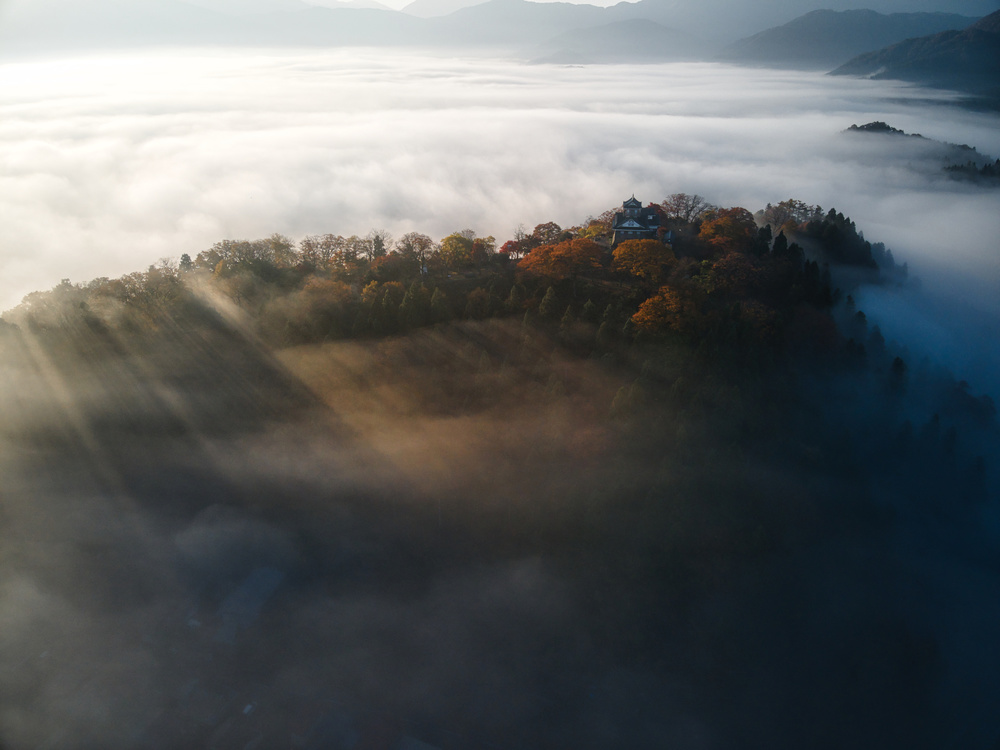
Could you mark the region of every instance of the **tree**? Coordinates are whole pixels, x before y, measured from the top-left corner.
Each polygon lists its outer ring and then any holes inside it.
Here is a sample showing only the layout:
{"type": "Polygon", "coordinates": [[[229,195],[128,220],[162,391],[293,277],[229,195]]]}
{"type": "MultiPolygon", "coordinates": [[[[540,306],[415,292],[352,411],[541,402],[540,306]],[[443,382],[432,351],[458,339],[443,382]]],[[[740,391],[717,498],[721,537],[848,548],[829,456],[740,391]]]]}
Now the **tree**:
{"type": "Polygon", "coordinates": [[[473,239],[471,254],[472,260],[477,266],[485,265],[496,252],[496,240],[492,235],[486,237],[473,239]]]}
{"type": "Polygon", "coordinates": [[[557,313],[557,298],[555,290],[552,286],[549,286],[545,295],[539,305],[539,314],[544,318],[554,318],[557,313]]]}
{"type": "Polygon", "coordinates": [[[696,194],[691,195],[684,193],[676,193],[669,196],[660,204],[668,219],[676,219],[689,224],[697,221],[707,212],[714,207],[701,196],[696,194]]]}
{"type": "Polygon", "coordinates": [[[473,257],[473,239],[456,232],[443,239],[440,244],[438,253],[445,266],[450,269],[459,269],[471,266],[473,257]]]}
{"type": "Polygon", "coordinates": [[[472,319],[484,319],[490,316],[492,306],[489,292],[480,286],[470,291],[467,297],[467,302],[465,310],[465,317],[472,319]]]}
{"type": "Polygon", "coordinates": [[[429,316],[431,304],[431,295],[418,279],[410,285],[400,304],[399,311],[399,318],[400,326],[403,330],[415,328],[425,325],[429,316]]]}
{"type": "Polygon", "coordinates": [[[365,254],[367,259],[371,261],[386,254],[392,241],[391,235],[385,229],[372,229],[365,238],[365,254]]]}
{"type": "Polygon", "coordinates": [[[613,251],[612,270],[624,272],[654,284],[662,278],[666,266],[676,260],[670,247],[656,240],[643,239],[645,240],[627,240],[620,243],[613,251]]]}
{"type": "Polygon", "coordinates": [[[396,250],[405,257],[411,258],[417,262],[421,271],[425,268],[426,262],[434,248],[434,242],[429,236],[416,232],[410,232],[403,235],[396,243],[396,250]]]}
{"type": "Polygon", "coordinates": [[[538,245],[547,245],[557,243],[562,233],[561,227],[557,224],[553,222],[546,222],[536,226],[532,232],[531,237],[538,245]]]}
{"type": "Polygon", "coordinates": [[[537,248],[519,262],[519,269],[555,280],[574,279],[583,271],[599,268],[603,251],[601,247],[591,240],[585,239],[566,240],[555,245],[544,245],[537,248]]]}
{"type": "Polygon", "coordinates": [[[757,234],[757,226],[752,214],[747,209],[740,207],[735,207],[726,209],[715,209],[706,213],[703,218],[698,237],[725,251],[741,251],[745,252],[751,249],[757,234]]]}
{"type": "Polygon", "coordinates": [[[439,323],[449,320],[453,314],[451,306],[446,296],[439,287],[435,289],[430,302],[431,311],[430,311],[432,322],[439,323]]]}
{"type": "Polygon", "coordinates": [[[766,207],[759,213],[762,223],[769,225],[776,231],[780,231],[787,226],[791,228],[809,221],[821,219],[823,215],[822,210],[818,205],[814,206],[808,205],[792,198],[774,205],[768,203],[766,207]]]}
{"type": "Polygon", "coordinates": [[[515,240],[509,240],[503,244],[499,250],[499,252],[506,255],[512,259],[516,260],[522,257],[525,253],[525,249],[519,241],[515,240]]]}
{"type": "Polygon", "coordinates": [[[657,334],[672,330],[682,333],[694,332],[698,328],[701,316],[694,299],[688,294],[668,286],[660,287],[656,294],[645,301],[631,318],[631,323],[640,331],[657,334]]]}

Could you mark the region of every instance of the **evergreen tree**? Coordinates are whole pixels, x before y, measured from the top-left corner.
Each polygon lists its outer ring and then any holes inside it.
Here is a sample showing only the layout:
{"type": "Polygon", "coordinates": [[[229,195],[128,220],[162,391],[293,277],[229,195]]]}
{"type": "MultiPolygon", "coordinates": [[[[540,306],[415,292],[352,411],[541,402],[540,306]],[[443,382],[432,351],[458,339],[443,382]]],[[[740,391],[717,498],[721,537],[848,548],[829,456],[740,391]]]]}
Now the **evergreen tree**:
{"type": "Polygon", "coordinates": [[[430,301],[430,315],[433,322],[438,323],[450,320],[453,315],[450,304],[446,296],[439,287],[435,289],[430,301]]]}
{"type": "Polygon", "coordinates": [[[552,319],[558,314],[557,309],[557,297],[554,289],[551,285],[547,290],[545,295],[539,305],[539,313],[543,318],[552,319]]]}

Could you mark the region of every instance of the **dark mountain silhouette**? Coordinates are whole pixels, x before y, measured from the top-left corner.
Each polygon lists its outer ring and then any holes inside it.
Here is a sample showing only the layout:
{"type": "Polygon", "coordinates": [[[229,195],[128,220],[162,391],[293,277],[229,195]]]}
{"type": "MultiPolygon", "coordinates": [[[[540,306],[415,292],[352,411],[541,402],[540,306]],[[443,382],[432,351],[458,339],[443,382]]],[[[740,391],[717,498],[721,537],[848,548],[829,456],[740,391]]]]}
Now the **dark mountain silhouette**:
{"type": "Polygon", "coordinates": [[[987,97],[995,103],[1000,99],[1000,10],[960,31],[949,31],[904,41],[881,50],[861,55],[832,71],[832,75],[851,75],[882,79],[897,79],[934,87],[951,89],[987,97]]]}
{"type": "Polygon", "coordinates": [[[886,15],[870,10],[851,10],[845,11],[817,10],[795,19],[784,25],[772,28],[737,42],[724,50],[720,58],[731,62],[789,67],[811,67],[828,69],[865,52],[882,48],[906,39],[965,28],[976,19],[966,16],[944,13],[897,13],[886,15]]]}

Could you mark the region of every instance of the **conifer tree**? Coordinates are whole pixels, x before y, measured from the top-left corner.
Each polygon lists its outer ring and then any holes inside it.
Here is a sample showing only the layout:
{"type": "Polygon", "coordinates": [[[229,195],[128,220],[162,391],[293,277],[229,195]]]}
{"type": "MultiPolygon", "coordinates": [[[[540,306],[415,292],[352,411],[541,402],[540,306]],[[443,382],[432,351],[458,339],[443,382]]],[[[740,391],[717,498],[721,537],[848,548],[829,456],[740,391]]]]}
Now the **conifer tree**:
{"type": "Polygon", "coordinates": [[[557,314],[557,299],[555,290],[551,285],[547,290],[545,295],[539,305],[539,313],[543,318],[550,319],[554,318],[557,314]]]}

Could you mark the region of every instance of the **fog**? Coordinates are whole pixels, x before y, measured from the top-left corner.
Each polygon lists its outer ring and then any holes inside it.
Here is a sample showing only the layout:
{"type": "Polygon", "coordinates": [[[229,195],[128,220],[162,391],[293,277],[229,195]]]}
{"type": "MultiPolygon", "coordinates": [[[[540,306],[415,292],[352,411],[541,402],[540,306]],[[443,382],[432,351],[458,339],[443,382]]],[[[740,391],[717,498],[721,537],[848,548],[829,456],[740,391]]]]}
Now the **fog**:
{"type": "Polygon", "coordinates": [[[4,167],[0,185],[3,306],[10,307],[29,291],[48,288],[63,278],[79,281],[141,269],[161,258],[196,253],[222,238],[364,232],[379,226],[397,235],[414,229],[438,238],[464,226],[506,240],[519,223],[574,225],[635,195],[648,202],[678,191],[701,193],[716,203],[757,209],[790,196],[849,214],[871,239],[882,241],[910,263],[950,275],[988,291],[1000,276],[994,239],[1000,226],[994,193],[948,180],[908,144],[869,143],[839,134],[849,125],[878,119],[930,138],[973,145],[986,155],[1000,155],[997,115],[968,112],[946,104],[951,97],[894,84],[699,64],[586,67],[529,66],[488,60],[417,57],[354,50],[313,54],[270,52],[97,57],[0,65],[0,156],[4,167]],[[961,276],[968,263],[976,263],[975,274],[961,276]]]}
{"type": "MultiPolygon", "coordinates": [[[[841,421],[880,452],[900,441],[895,402],[873,380],[820,381],[828,423],[792,400],[760,423],[778,427],[739,444],[740,412],[757,406],[754,390],[735,396],[689,365],[574,359],[517,320],[461,324],[394,339],[334,343],[273,352],[211,317],[150,327],[147,339],[89,328],[0,330],[0,562],[0,745],[7,747],[262,747],[508,748],[967,747],[987,750],[997,743],[997,496],[965,478],[972,458],[996,472],[996,426],[960,432],[958,455],[940,448],[919,392],[905,408],[921,452],[896,472],[882,452],[840,471],[841,421]],[[608,417],[617,392],[642,372],[672,394],[647,423],[608,417]]],[[[650,202],[680,190],[753,210],[792,197],[849,214],[871,241],[884,241],[917,281],[901,289],[862,290],[857,301],[894,347],[906,347],[915,385],[942,362],[980,393],[996,382],[1000,215],[997,191],[946,178],[935,144],[842,133],[849,124],[875,121],[1000,156],[998,116],[957,108],[951,96],[896,84],[699,64],[628,67],[565,67],[366,52],[296,53],[264,50],[81,58],[0,65],[0,297],[7,308],[33,290],[127,272],[231,238],[420,231],[437,238],[466,227],[507,240],[518,224],[578,224],[634,195],[650,202]]]]}

